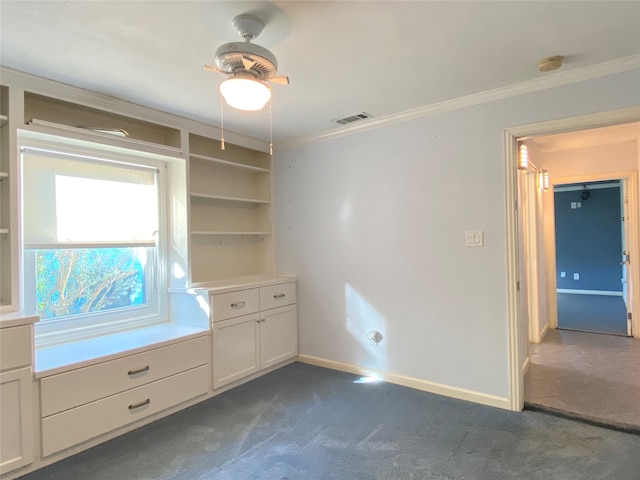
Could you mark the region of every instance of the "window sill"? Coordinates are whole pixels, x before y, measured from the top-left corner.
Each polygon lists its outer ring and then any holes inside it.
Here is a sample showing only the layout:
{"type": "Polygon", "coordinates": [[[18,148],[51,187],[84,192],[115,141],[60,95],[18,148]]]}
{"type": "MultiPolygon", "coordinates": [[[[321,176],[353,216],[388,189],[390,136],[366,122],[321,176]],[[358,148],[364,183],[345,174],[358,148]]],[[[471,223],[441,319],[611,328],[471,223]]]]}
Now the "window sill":
{"type": "Polygon", "coordinates": [[[205,335],[210,335],[209,327],[200,327],[172,322],[137,329],[54,346],[35,349],[35,377],[40,378],[114,359],[205,335]]]}

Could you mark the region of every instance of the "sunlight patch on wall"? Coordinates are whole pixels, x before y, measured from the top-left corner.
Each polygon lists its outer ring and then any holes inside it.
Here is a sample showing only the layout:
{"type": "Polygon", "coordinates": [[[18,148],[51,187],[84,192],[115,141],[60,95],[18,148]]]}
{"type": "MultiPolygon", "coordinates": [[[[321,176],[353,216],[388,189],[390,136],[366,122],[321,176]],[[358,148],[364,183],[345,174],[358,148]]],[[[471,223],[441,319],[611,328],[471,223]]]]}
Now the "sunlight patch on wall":
{"type": "Polygon", "coordinates": [[[348,282],[345,286],[346,324],[347,330],[358,342],[366,352],[368,354],[368,358],[359,359],[363,364],[383,370],[387,368],[388,364],[387,351],[387,344],[385,339],[386,329],[386,321],[382,314],[357,291],[348,282]]]}

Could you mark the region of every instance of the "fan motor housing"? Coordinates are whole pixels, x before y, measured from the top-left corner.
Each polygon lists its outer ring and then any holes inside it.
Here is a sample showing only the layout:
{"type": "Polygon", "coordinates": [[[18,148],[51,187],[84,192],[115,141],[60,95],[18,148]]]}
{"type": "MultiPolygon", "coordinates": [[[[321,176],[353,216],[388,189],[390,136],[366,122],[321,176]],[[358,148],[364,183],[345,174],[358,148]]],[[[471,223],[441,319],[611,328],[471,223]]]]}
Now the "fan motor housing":
{"type": "Polygon", "coordinates": [[[276,75],[277,69],[277,61],[275,56],[267,49],[258,45],[245,42],[232,42],[224,44],[217,49],[215,55],[215,61],[216,67],[222,71],[229,73],[233,73],[239,70],[244,70],[243,58],[256,62],[249,70],[262,79],[276,75]]]}

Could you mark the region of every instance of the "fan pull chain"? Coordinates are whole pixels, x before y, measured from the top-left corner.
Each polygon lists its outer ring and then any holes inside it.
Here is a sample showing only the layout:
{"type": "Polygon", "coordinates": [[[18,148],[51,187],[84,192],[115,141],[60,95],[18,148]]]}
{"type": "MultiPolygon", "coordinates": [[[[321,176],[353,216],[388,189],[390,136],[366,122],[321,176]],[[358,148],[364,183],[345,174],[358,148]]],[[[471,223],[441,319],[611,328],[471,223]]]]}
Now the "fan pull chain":
{"type": "Polygon", "coordinates": [[[270,98],[269,101],[269,111],[270,131],[270,143],[269,148],[271,158],[273,155],[273,138],[272,117],[272,98],[270,98]]]}
{"type": "Polygon", "coordinates": [[[224,131],[224,102],[221,92],[220,94],[220,99],[221,119],[221,150],[225,150],[224,131]]]}

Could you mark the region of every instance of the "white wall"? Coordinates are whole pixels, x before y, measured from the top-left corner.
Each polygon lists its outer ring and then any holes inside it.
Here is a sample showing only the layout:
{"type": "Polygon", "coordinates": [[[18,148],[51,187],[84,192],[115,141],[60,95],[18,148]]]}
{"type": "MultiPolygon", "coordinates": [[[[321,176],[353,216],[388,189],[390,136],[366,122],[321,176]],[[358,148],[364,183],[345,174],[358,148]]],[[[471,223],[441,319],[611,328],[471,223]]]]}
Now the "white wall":
{"type": "Polygon", "coordinates": [[[431,116],[338,138],[283,149],[275,158],[277,259],[279,273],[292,273],[298,275],[300,350],[302,354],[378,369],[441,384],[502,397],[509,396],[507,299],[506,294],[506,236],[503,132],[506,127],[638,105],[638,70],[431,116]],[[465,248],[464,231],[472,229],[484,229],[485,247],[465,248]],[[380,330],[385,338],[379,346],[368,345],[365,332],[373,328],[380,330]]]}

